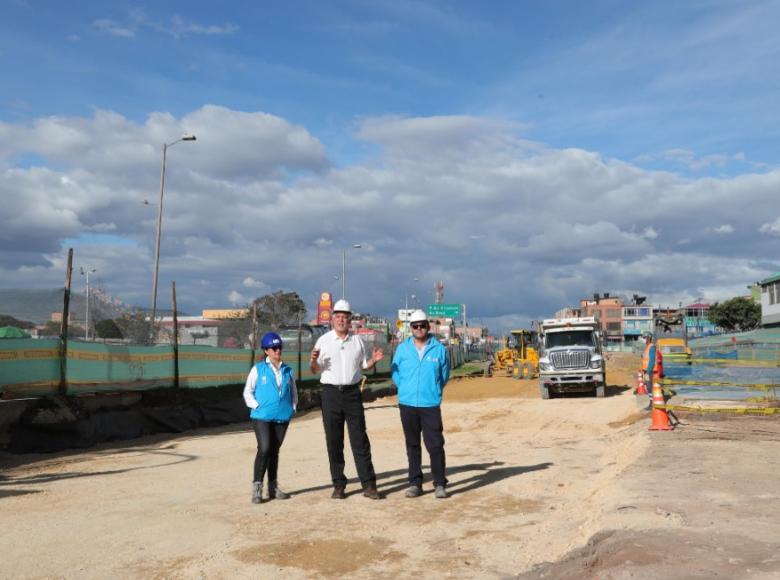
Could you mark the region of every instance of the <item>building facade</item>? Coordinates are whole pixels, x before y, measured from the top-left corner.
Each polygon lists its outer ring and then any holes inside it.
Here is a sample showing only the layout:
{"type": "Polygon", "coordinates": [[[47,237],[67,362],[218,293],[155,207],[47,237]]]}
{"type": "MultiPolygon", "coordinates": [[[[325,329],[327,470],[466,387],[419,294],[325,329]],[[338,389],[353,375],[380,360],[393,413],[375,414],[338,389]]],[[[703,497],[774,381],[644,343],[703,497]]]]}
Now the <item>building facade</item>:
{"type": "Polygon", "coordinates": [[[779,272],[760,282],[761,290],[761,327],[780,327],[780,272],[779,272]]]}
{"type": "Polygon", "coordinates": [[[622,323],[623,311],[622,299],[619,297],[611,297],[609,293],[604,293],[603,296],[595,293],[592,300],[584,299],[580,300],[580,307],[581,315],[587,317],[594,317],[599,321],[601,333],[606,342],[623,342],[623,327],[622,323]]]}
{"type": "Polygon", "coordinates": [[[624,342],[634,342],[640,339],[643,334],[653,334],[653,311],[652,306],[643,304],[639,305],[630,305],[622,307],[623,318],[622,323],[624,342]]]}
{"type": "Polygon", "coordinates": [[[714,323],[710,322],[707,316],[711,305],[707,303],[694,303],[684,307],[684,319],[688,338],[694,338],[712,335],[718,333],[719,329],[714,323]]]}

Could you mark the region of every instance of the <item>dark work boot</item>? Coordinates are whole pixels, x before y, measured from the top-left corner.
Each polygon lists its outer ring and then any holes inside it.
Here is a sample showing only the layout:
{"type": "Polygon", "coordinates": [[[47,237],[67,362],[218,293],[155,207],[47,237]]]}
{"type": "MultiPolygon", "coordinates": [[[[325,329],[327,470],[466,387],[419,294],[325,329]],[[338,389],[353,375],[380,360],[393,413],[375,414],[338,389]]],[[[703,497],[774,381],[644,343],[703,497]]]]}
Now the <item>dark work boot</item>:
{"type": "Polygon", "coordinates": [[[331,496],[331,499],[346,499],[345,487],[341,486],[335,486],[331,496]]]}
{"type": "Polygon", "coordinates": [[[363,496],[368,498],[374,500],[384,499],[384,494],[378,491],[375,486],[367,486],[363,491],[363,496]]]}
{"type": "Polygon", "coordinates": [[[269,499],[277,499],[281,500],[290,499],[290,494],[283,492],[278,486],[278,481],[274,481],[269,483],[269,499]]]}

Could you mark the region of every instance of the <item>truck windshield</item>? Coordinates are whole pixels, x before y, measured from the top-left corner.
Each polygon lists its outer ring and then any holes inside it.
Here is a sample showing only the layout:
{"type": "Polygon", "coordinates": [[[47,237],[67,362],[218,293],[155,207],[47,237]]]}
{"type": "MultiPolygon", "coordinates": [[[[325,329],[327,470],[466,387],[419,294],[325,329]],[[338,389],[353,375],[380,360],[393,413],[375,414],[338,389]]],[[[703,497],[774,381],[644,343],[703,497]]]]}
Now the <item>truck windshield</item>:
{"type": "Polygon", "coordinates": [[[579,331],[572,331],[549,333],[545,334],[545,346],[548,348],[576,346],[587,346],[594,347],[593,335],[591,331],[587,330],[581,330],[579,331]]]}

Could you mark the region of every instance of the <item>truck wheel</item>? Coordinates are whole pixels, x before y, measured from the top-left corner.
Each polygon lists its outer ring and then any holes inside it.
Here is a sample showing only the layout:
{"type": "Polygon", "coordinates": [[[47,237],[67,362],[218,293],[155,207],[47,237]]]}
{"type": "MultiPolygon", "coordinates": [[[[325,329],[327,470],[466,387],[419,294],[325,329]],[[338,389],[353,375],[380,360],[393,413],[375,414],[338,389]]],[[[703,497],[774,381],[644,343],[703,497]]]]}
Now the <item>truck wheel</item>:
{"type": "Polygon", "coordinates": [[[512,366],[512,378],[516,380],[519,380],[523,378],[522,373],[522,368],[520,364],[516,363],[512,366]]]}
{"type": "Polygon", "coordinates": [[[549,388],[543,385],[540,385],[540,389],[541,397],[544,400],[550,399],[550,392],[549,388]]]}
{"type": "Polygon", "coordinates": [[[605,396],[605,384],[601,382],[600,386],[597,386],[595,390],[596,396],[598,398],[604,398],[605,396]]]}
{"type": "Polygon", "coordinates": [[[530,363],[524,363],[521,370],[522,378],[525,379],[533,379],[535,372],[535,367],[530,363]]]}

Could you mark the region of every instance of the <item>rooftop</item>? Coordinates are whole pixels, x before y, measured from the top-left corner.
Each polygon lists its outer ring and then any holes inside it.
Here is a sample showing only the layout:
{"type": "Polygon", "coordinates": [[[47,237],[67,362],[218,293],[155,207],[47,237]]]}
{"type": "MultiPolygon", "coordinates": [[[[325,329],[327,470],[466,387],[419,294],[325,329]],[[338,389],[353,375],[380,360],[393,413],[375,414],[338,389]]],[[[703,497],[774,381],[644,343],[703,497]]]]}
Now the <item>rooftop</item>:
{"type": "Polygon", "coordinates": [[[771,276],[759,282],[760,285],[763,285],[778,281],[780,281],[780,272],[777,272],[771,276]]]}

